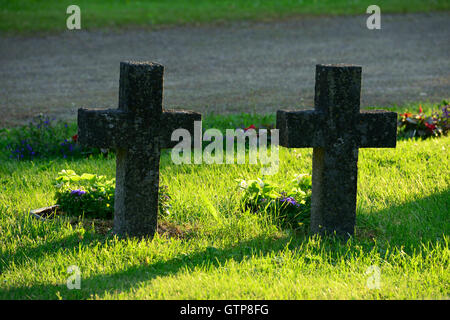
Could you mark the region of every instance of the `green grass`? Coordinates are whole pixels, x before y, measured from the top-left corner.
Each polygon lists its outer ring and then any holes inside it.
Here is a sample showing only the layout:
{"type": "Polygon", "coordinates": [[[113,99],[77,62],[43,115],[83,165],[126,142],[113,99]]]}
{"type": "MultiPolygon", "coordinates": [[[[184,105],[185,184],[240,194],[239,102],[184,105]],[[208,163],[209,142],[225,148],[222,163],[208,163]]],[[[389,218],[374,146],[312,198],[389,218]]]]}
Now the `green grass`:
{"type": "MultiPolygon", "coordinates": [[[[22,162],[8,160],[6,155],[0,153],[0,299],[269,299],[450,299],[449,249],[450,217],[450,184],[449,159],[450,137],[427,140],[401,140],[396,149],[360,149],[356,236],[346,243],[329,238],[321,239],[279,228],[265,216],[256,216],[240,209],[234,178],[259,178],[259,165],[172,165],[168,151],[164,152],[161,161],[161,183],[168,185],[174,199],[171,215],[163,222],[177,226],[183,233],[180,238],[157,235],[153,240],[122,240],[96,232],[91,226],[84,224],[71,225],[68,218],[59,218],[49,222],[41,222],[30,217],[28,210],[55,203],[53,184],[58,171],[69,168],[79,173],[87,172],[115,176],[115,161],[113,156],[79,160],[65,160],[59,159],[22,162]],[[81,290],[68,290],[66,284],[69,265],[77,265],[81,271],[81,290]],[[373,264],[381,270],[381,288],[371,290],[365,285],[369,276],[364,273],[373,264]]],[[[312,149],[280,149],[280,169],[277,175],[266,178],[282,186],[295,174],[311,172],[312,149]]],[[[271,115],[265,118],[258,116],[213,116],[206,118],[204,126],[230,127],[268,121],[271,115]]]]}
{"type": "MultiPolygon", "coordinates": [[[[367,8],[374,1],[366,0],[255,0],[190,0],[169,0],[137,1],[101,0],[95,1],[79,0],[75,3],[81,8],[82,24],[82,29],[121,27],[128,26],[142,26],[153,27],[165,25],[174,25],[219,22],[237,20],[258,20],[277,19],[300,15],[329,15],[352,14],[365,14],[367,8]]],[[[74,2],[67,0],[0,0],[0,31],[17,32],[62,31],[66,30],[66,8],[74,2]]],[[[450,9],[450,2],[446,0],[435,0],[431,1],[417,0],[380,0],[375,3],[380,6],[383,13],[425,12],[450,9]]]]}

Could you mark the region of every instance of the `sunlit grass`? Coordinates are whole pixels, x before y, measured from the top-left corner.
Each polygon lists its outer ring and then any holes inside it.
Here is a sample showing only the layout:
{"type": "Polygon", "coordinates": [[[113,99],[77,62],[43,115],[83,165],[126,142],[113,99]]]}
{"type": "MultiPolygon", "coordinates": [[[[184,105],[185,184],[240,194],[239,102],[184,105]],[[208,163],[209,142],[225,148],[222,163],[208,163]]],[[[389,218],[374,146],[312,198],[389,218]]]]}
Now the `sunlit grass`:
{"type": "MultiPolygon", "coordinates": [[[[0,299],[117,299],[185,299],[446,299],[450,297],[449,246],[450,218],[450,185],[449,158],[450,136],[436,139],[399,141],[396,149],[360,149],[358,180],[357,225],[355,237],[346,243],[331,239],[310,238],[307,234],[280,229],[266,217],[243,211],[239,205],[235,179],[260,177],[260,165],[172,165],[169,151],[164,152],[161,161],[161,184],[167,185],[173,197],[171,215],[164,220],[184,230],[179,239],[158,235],[152,240],[122,240],[98,233],[88,225],[70,225],[68,217],[42,223],[29,216],[28,210],[54,204],[54,180],[59,170],[71,168],[78,173],[89,172],[115,177],[115,156],[76,160],[55,159],[18,162],[1,155],[0,167],[0,299]],[[69,265],[77,265],[81,271],[81,290],[68,290],[66,284],[69,265]],[[379,266],[381,274],[380,289],[369,289],[366,282],[371,275],[366,273],[368,266],[379,266]]],[[[296,173],[311,173],[311,149],[280,149],[280,171],[267,179],[282,186],[296,173]]],[[[274,119],[272,114],[266,118],[234,115],[229,117],[213,116],[205,118],[205,126],[249,125],[249,121],[260,123],[274,119]]]]}

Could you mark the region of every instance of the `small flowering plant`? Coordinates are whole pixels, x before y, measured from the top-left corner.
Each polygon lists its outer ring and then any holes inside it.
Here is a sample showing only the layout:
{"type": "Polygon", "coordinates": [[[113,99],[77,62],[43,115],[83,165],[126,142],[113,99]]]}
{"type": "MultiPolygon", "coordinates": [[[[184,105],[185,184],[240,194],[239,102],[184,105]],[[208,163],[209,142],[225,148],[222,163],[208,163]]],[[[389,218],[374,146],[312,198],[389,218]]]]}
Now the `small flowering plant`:
{"type": "Polygon", "coordinates": [[[290,182],[287,191],[283,191],[277,186],[261,179],[253,180],[236,180],[239,184],[239,188],[242,192],[242,196],[241,200],[245,208],[249,209],[256,213],[266,213],[271,215],[281,227],[297,229],[305,225],[309,224],[310,213],[311,183],[311,176],[307,174],[296,175],[290,182]]]}
{"type": "MultiPolygon", "coordinates": [[[[89,218],[112,219],[114,213],[115,179],[108,180],[105,176],[86,173],[78,175],[72,170],[63,170],[58,173],[55,185],[56,189],[55,196],[56,202],[59,206],[61,211],[70,216],[84,216],[89,218]]],[[[162,215],[169,215],[170,204],[171,198],[168,192],[168,186],[160,186],[159,197],[159,213],[162,215]]]]}
{"type": "Polygon", "coordinates": [[[423,112],[422,106],[420,106],[417,114],[407,112],[399,115],[398,125],[399,133],[399,137],[409,138],[418,137],[426,138],[436,136],[447,135],[450,128],[449,119],[449,113],[450,109],[448,101],[443,101],[439,106],[439,111],[433,113],[429,116],[423,112]]]}
{"type": "Polygon", "coordinates": [[[56,190],[55,196],[56,202],[60,207],[61,211],[69,215],[76,216],[80,216],[84,215],[85,217],[94,218],[112,219],[114,210],[114,203],[115,179],[108,180],[105,176],[100,176],[93,174],[84,173],[78,176],[73,170],[62,170],[58,175],[55,186],[56,190]]]}

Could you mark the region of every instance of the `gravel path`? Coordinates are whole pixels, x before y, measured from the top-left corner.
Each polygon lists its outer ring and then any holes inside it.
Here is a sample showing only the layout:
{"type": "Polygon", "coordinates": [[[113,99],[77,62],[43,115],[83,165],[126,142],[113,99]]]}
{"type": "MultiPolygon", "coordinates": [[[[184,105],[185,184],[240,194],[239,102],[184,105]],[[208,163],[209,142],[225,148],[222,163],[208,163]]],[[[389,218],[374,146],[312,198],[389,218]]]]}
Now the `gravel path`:
{"type": "Polygon", "coordinates": [[[139,29],[119,32],[85,31],[68,31],[62,34],[42,37],[0,37],[0,127],[21,123],[40,112],[49,113],[59,118],[75,119],[77,107],[117,107],[119,62],[127,59],[156,61],[165,65],[165,107],[182,107],[204,112],[270,112],[282,107],[287,108],[311,106],[313,101],[315,63],[350,63],[363,65],[363,86],[362,105],[389,105],[415,101],[437,101],[449,97],[450,77],[450,13],[436,14],[382,15],[382,30],[368,30],[365,26],[366,16],[313,18],[300,18],[281,22],[259,23],[235,23],[222,26],[178,27],[153,31],[139,29]]]}

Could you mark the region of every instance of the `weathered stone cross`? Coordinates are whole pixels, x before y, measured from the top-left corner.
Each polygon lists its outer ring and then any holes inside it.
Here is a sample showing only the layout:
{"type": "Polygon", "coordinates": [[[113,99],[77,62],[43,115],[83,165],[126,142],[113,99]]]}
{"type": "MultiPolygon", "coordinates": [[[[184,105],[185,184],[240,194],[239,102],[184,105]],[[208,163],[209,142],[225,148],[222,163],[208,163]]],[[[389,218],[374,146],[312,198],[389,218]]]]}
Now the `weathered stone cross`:
{"type": "Polygon", "coordinates": [[[197,113],[184,111],[167,111],[162,109],[163,89],[163,75],[164,67],[156,63],[144,62],[121,62],[120,69],[119,109],[97,110],[78,109],[78,139],[81,144],[87,146],[105,148],[113,147],[117,149],[116,158],[116,179],[114,225],[114,232],[121,236],[154,236],[157,226],[160,148],[172,148],[177,142],[171,142],[171,133],[178,128],[187,129],[193,136],[194,128],[194,121],[201,121],[201,115],[197,113]]]}
{"type": "Polygon", "coordinates": [[[371,147],[396,147],[396,126],[397,114],[393,112],[377,111],[360,111],[361,73],[361,67],[344,65],[316,65],[315,97],[315,110],[291,111],[278,110],[277,115],[277,127],[280,131],[280,145],[290,148],[313,147],[312,197],[311,222],[311,233],[332,234],[347,237],[354,234],[356,212],[358,148],[371,147]]]}

